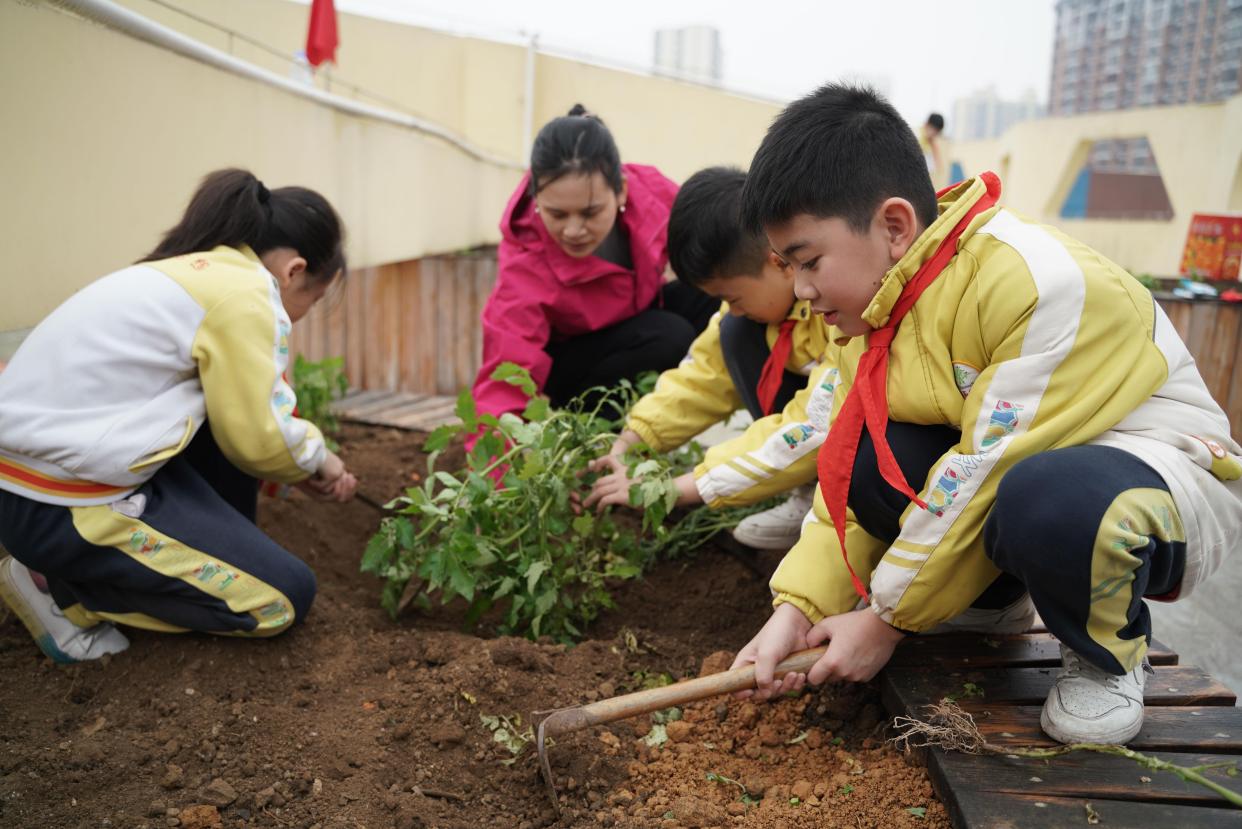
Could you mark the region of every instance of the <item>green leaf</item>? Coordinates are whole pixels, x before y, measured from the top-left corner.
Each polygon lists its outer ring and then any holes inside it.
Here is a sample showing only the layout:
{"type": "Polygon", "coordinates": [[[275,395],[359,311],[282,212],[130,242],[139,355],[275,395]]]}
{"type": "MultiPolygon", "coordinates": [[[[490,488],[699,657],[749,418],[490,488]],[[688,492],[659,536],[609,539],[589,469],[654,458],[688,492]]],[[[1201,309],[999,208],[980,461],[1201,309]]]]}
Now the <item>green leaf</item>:
{"type": "Polygon", "coordinates": [[[538,391],[527,369],[512,362],[504,362],[499,365],[492,374],[491,379],[505,382],[519,387],[529,397],[535,397],[538,391]]]}
{"type": "Polygon", "coordinates": [[[571,523],[572,528],[575,533],[580,536],[589,536],[594,528],[595,520],[593,516],[589,513],[585,512],[573,519],[571,523]]]}
{"type": "Polygon", "coordinates": [[[548,569],[548,564],[543,561],[535,561],[526,572],[527,593],[533,593],[535,585],[544,572],[548,569]]]}
{"type": "Polygon", "coordinates": [[[668,741],[668,737],[665,725],[661,724],[654,724],[643,740],[646,745],[650,747],[656,747],[664,745],[668,741]]]}
{"type": "Polygon", "coordinates": [[[461,428],[468,433],[473,433],[477,428],[476,407],[470,388],[463,388],[457,398],[455,409],[456,416],[462,421],[461,428]]]}
{"type": "Polygon", "coordinates": [[[528,421],[539,422],[547,419],[550,412],[550,406],[547,400],[539,397],[535,397],[529,401],[523,413],[523,417],[528,421]]]}
{"type": "Polygon", "coordinates": [[[428,453],[442,450],[448,446],[455,431],[454,427],[447,425],[441,425],[432,431],[424,442],[423,450],[428,453]]]}
{"type": "Polygon", "coordinates": [[[910,814],[921,819],[926,817],[926,807],[918,806],[920,807],[909,807],[905,810],[910,814]]]}
{"type": "Polygon", "coordinates": [[[373,535],[366,546],[361,562],[361,572],[379,574],[383,568],[387,566],[395,552],[394,543],[394,536],[390,519],[386,519],[378,532],[373,535]]]}

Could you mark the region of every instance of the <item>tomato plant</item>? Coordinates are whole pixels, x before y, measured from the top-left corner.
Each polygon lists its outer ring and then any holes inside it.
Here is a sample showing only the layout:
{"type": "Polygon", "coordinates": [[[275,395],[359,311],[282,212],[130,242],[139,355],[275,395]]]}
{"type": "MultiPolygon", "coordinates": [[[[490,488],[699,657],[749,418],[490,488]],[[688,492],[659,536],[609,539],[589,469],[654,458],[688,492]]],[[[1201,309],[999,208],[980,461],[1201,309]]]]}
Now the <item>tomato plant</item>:
{"type": "Polygon", "coordinates": [[[637,577],[658,554],[684,554],[757,508],[711,511],[704,507],[689,512],[678,521],[668,521],[677,497],[673,479],[696,449],[661,457],[642,450],[631,456],[631,503],[642,508],[641,521],[620,520],[608,510],[601,514],[577,509],[576,498],[587,492],[594,477],[588,470],[589,461],[607,452],[616,436],[616,423],[604,414],[625,409],[638,393],[628,383],[588,411],[578,400],[563,409],[551,409],[524,369],[506,362],[492,376],[521,388],[530,398],[522,416],[478,414],[468,389],[459,394],[456,411],[461,423],[439,427],[427,438],[428,474],[421,487],[412,487],[388,506],[394,510],[367,546],[361,569],[387,579],[382,604],[394,615],[411,589],[423,604],[436,592],[444,603],[460,598],[469,604],[468,625],[496,606],[503,610],[500,632],[535,637],[545,634],[566,642],[578,636],[602,609],[612,606],[609,583],[637,577]],[[452,473],[434,468],[439,455],[454,437],[477,435],[463,469],[452,473]]]}

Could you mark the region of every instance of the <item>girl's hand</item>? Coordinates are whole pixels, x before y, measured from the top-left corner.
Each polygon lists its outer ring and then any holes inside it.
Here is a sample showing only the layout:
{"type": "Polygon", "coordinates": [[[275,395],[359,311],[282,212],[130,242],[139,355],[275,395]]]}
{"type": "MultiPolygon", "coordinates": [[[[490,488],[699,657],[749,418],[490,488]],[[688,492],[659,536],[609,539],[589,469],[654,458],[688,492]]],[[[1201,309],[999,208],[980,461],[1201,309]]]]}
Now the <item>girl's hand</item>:
{"type": "Polygon", "coordinates": [[[779,680],[774,679],[774,667],[789,654],[810,647],[806,636],[812,629],[811,622],[796,606],[786,603],[778,606],[768,621],[755,637],[738,653],[731,667],[735,668],[754,663],[755,669],[756,689],[738,692],[734,696],[738,699],[754,698],[758,700],[765,700],[789,692],[802,690],[807,680],[807,674],[789,673],[779,680]]]}
{"type": "Polygon", "coordinates": [[[346,502],[352,499],[357,487],[357,478],[348,472],[342,460],[336,454],[329,451],[319,472],[304,482],[304,489],[322,500],[332,500],[340,502],[346,502]]]}

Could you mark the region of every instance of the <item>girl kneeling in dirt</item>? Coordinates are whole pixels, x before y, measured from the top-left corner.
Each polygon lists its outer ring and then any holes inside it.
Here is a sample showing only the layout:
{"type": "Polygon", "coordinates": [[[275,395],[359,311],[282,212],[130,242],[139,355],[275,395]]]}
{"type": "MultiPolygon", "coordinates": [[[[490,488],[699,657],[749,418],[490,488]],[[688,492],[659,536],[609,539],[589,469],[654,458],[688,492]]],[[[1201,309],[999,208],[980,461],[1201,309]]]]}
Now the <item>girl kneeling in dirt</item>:
{"type": "Polygon", "coordinates": [[[528,398],[518,387],[491,377],[501,362],[514,362],[527,369],[538,388],[558,407],[593,387],[611,388],[646,371],[662,371],[679,364],[720,303],[688,283],[666,281],[668,219],[679,186],[649,165],[622,164],[614,139],[603,122],[577,104],[569,114],[546,123],[532,144],[530,171],[512,195],[502,218],[497,281],[482,314],[483,355],[473,392],[480,413],[522,412],[528,398]]]}
{"type": "Polygon", "coordinates": [[[0,595],[57,663],[89,660],[126,649],[128,641],[112,622],[167,632],[197,631],[246,636],[276,635],[307,614],[315,593],[315,577],[309,567],[254,526],[259,479],[299,484],[319,498],[350,500],[357,483],[312,424],[294,416],[295,396],[283,379],[291,324],[304,316],[343,272],[342,228],[338,216],[322,195],[296,186],[270,191],[249,172],[233,169],[207,175],[180,221],[142,262],[105,276],[72,296],[34,329],[0,377],[0,542],[12,556],[0,559],[0,595]]]}

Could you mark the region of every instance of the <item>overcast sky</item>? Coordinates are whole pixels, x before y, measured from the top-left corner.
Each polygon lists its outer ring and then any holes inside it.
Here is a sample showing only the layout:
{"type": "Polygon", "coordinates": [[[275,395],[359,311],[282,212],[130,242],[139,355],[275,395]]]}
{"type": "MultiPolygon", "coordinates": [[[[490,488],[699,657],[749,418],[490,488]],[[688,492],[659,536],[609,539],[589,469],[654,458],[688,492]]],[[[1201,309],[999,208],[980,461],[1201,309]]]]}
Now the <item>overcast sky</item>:
{"type": "Polygon", "coordinates": [[[1004,97],[1016,99],[1030,89],[1045,103],[1050,75],[1055,0],[889,0],[882,2],[823,0],[627,0],[618,4],[582,0],[459,0],[451,5],[440,0],[336,0],[337,10],[510,40],[521,32],[538,33],[542,45],[636,68],[651,67],[656,29],[689,25],[711,25],[721,32],[725,86],[784,100],[799,96],[828,79],[861,78],[879,85],[908,119],[920,124],[929,111],[940,110],[950,119],[954,100],[991,85],[1004,97]]]}

